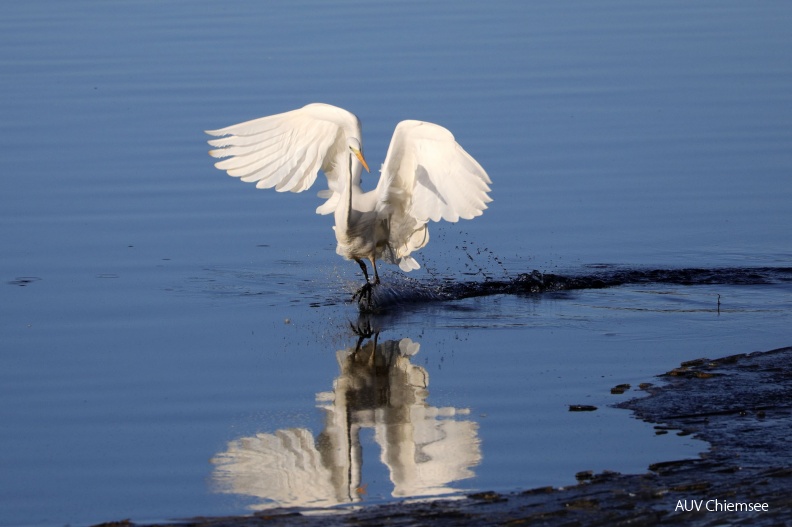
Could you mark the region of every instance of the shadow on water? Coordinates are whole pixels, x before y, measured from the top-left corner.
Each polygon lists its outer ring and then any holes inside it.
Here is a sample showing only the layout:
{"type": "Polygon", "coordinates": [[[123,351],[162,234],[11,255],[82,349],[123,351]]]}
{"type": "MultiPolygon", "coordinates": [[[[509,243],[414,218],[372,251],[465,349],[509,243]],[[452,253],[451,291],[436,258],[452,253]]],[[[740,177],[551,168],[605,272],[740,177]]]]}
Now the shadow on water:
{"type": "Polygon", "coordinates": [[[439,496],[459,492],[452,486],[453,482],[474,477],[472,468],[480,463],[481,457],[478,424],[469,418],[469,410],[450,407],[434,407],[427,403],[429,375],[426,369],[411,362],[421,345],[408,338],[379,342],[379,334],[372,329],[375,322],[362,315],[353,327],[359,338],[355,346],[337,351],[336,355],[340,372],[329,391],[316,394],[317,406],[324,411],[324,429],[317,435],[304,428],[289,428],[237,439],[229,443],[225,451],[215,456],[214,478],[219,492],[246,495],[259,500],[251,509],[267,509],[273,507],[325,507],[360,502],[367,492],[363,474],[363,444],[360,431],[371,428],[380,451],[379,459],[387,469],[391,483],[390,494],[396,498],[439,496]]]}
{"type": "Polygon", "coordinates": [[[457,300],[468,298],[498,295],[528,295],[575,290],[598,289],[637,284],[669,284],[689,286],[706,285],[765,285],[783,283],[792,283],[792,267],[761,267],[656,269],[626,268],[606,265],[588,266],[583,272],[564,275],[535,271],[519,274],[515,279],[460,282],[451,280],[415,280],[404,278],[397,282],[377,285],[372,290],[371,298],[363,298],[357,303],[362,313],[376,313],[385,312],[392,308],[406,305],[457,300]]]}

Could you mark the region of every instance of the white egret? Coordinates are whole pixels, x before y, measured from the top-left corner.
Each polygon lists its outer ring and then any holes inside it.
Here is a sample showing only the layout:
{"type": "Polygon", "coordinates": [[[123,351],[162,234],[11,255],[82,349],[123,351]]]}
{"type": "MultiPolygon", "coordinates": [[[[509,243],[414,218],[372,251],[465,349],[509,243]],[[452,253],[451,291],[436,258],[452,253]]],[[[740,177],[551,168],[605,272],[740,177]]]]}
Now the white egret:
{"type": "Polygon", "coordinates": [[[376,264],[377,259],[394,264],[407,272],[421,267],[410,254],[426,246],[429,239],[427,224],[429,220],[454,222],[479,216],[487,208],[490,179],[479,163],[462,148],[447,129],[432,123],[410,120],[401,121],[394,131],[376,188],[364,193],[360,186],[362,167],[369,171],[361,143],[361,126],[357,116],[343,109],[322,103],[312,103],[302,108],[205,132],[221,138],[207,141],[215,148],[208,153],[215,158],[229,158],[215,163],[216,167],[246,182],[255,182],[258,188],[274,188],[278,191],[302,192],[312,186],[321,168],[327,178],[329,188],[318,195],[327,200],[315,210],[319,214],[334,214],[338,254],[359,264],[367,281],[355,297],[370,296],[371,286],[380,282],[376,264]],[[365,260],[371,261],[375,281],[370,282],[365,260]]]}

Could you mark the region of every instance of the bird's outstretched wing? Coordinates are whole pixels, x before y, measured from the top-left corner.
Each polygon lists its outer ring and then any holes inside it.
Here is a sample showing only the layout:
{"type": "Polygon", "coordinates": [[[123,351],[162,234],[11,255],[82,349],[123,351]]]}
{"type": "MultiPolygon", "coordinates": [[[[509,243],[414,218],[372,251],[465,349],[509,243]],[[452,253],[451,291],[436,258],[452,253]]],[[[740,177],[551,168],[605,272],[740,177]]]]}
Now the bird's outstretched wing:
{"type": "Polygon", "coordinates": [[[455,140],[454,136],[447,129],[435,124],[412,120],[399,122],[394,132],[382,170],[382,174],[377,187],[377,210],[380,217],[387,220],[389,228],[388,251],[383,254],[383,258],[399,265],[405,271],[419,268],[418,264],[409,254],[427,245],[429,237],[426,222],[443,220],[454,222],[479,216],[491,200],[488,194],[491,181],[484,169],[455,140]]]}
{"type": "Polygon", "coordinates": [[[216,148],[209,152],[214,158],[229,158],[215,163],[216,167],[246,182],[255,182],[258,188],[274,188],[278,191],[302,192],[313,184],[320,169],[327,175],[329,191],[320,192],[320,196],[328,198],[328,202],[318,208],[316,212],[326,214],[332,212],[341,192],[348,168],[343,161],[348,154],[346,141],[348,136],[360,138],[360,123],[355,115],[341,108],[321,103],[313,103],[299,109],[253,120],[215,130],[205,131],[210,135],[223,137],[207,141],[216,148]]]}
{"type": "Polygon", "coordinates": [[[399,122],[394,132],[382,170],[382,174],[377,189],[380,208],[390,208],[403,211],[420,222],[445,220],[451,222],[480,216],[491,200],[488,194],[491,181],[482,166],[458,144],[450,131],[436,124],[412,120],[399,122]]]}

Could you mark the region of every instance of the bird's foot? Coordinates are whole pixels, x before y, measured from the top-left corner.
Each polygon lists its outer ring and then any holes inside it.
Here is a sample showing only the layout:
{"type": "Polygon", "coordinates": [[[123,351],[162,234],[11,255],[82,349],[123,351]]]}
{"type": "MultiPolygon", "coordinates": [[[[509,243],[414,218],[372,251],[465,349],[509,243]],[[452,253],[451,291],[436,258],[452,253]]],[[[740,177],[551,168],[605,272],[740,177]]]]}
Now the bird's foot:
{"type": "Polygon", "coordinates": [[[364,302],[366,306],[371,306],[371,296],[373,288],[375,284],[369,283],[371,282],[366,282],[363,286],[354,293],[352,297],[352,301],[357,301],[359,305],[364,302]]]}

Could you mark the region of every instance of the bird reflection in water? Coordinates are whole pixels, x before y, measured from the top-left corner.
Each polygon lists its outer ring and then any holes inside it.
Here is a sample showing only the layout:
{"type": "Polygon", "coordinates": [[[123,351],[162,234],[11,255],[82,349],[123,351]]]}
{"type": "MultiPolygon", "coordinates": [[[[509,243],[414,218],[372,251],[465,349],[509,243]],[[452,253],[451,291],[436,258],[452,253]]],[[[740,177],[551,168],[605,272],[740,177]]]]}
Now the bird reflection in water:
{"type": "Polygon", "coordinates": [[[466,418],[470,410],[432,407],[427,402],[429,376],[425,369],[410,362],[421,346],[408,338],[378,342],[378,334],[361,333],[357,346],[336,352],[341,374],[333,382],[333,390],[317,394],[317,404],[325,413],[324,429],[315,439],[308,429],[295,428],[243,438],[230,442],[227,449],[212,460],[215,465],[214,479],[220,492],[249,495],[266,500],[252,509],[263,509],[276,506],[294,506],[323,507],[361,501],[366,487],[361,481],[363,455],[359,431],[367,428],[374,429],[374,440],[381,447],[380,459],[388,468],[393,497],[426,497],[454,493],[453,482],[474,476],[472,469],[481,459],[476,423],[466,418]]]}

